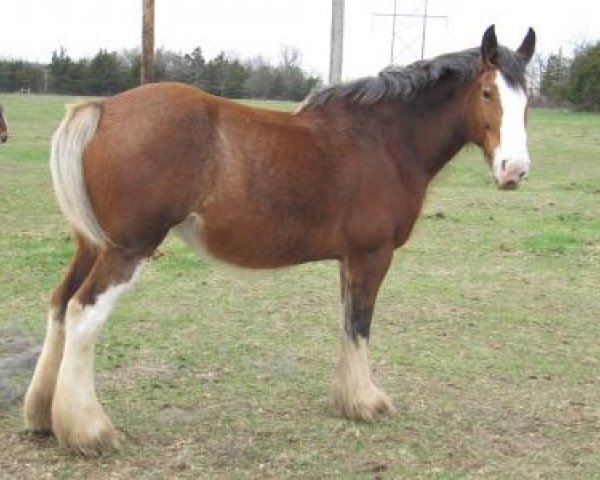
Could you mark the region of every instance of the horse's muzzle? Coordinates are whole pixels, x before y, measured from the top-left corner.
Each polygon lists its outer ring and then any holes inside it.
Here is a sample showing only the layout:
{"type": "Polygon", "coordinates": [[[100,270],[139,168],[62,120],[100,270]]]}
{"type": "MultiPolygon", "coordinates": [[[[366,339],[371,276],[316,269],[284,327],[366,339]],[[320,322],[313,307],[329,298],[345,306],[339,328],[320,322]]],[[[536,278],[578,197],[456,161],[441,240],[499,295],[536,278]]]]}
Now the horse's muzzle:
{"type": "Polygon", "coordinates": [[[494,174],[499,189],[504,190],[516,190],[522,180],[526,178],[529,171],[529,161],[519,158],[515,160],[504,159],[498,162],[494,162],[494,174]]]}
{"type": "Polygon", "coordinates": [[[510,180],[502,184],[498,183],[498,188],[501,190],[506,191],[510,191],[517,190],[519,185],[519,182],[514,180],[510,180]]]}
{"type": "Polygon", "coordinates": [[[0,132],[0,143],[4,143],[8,140],[9,136],[8,132],[6,131],[2,132],[0,132]]]}

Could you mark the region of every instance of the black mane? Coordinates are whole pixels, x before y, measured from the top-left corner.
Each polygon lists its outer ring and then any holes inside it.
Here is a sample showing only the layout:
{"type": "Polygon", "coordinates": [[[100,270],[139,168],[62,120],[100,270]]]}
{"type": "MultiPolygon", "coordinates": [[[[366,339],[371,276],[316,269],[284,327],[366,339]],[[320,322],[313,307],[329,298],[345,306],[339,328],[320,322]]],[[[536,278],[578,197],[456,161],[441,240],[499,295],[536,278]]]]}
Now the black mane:
{"type": "MultiPolygon", "coordinates": [[[[329,86],[311,93],[302,105],[301,110],[308,110],[317,108],[326,104],[334,98],[347,98],[354,102],[365,105],[371,105],[383,99],[393,98],[408,101],[412,100],[444,80],[454,79],[457,83],[463,83],[472,80],[476,74],[480,59],[480,48],[475,48],[464,51],[442,55],[430,60],[418,61],[406,67],[392,66],[386,68],[374,77],[366,77],[345,83],[329,86]]],[[[525,88],[525,60],[516,53],[504,47],[498,46],[497,65],[511,86],[525,88]]]]}

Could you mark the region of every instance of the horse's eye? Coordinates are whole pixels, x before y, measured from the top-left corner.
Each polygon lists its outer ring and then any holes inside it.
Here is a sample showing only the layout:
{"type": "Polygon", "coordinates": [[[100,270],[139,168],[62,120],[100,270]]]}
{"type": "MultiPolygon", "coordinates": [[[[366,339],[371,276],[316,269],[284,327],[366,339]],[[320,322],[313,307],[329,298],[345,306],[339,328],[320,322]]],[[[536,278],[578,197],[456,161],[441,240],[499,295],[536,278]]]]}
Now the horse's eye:
{"type": "Polygon", "coordinates": [[[492,96],[491,90],[487,89],[484,89],[482,92],[483,98],[487,100],[489,100],[493,97],[492,96]]]}

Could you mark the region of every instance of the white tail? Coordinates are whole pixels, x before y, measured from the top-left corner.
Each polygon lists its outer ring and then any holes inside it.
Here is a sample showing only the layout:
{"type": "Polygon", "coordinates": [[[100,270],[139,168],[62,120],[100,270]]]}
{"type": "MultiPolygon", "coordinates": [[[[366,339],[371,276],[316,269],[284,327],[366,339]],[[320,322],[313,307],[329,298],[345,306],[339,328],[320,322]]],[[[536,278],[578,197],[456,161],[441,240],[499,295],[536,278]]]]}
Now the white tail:
{"type": "Polygon", "coordinates": [[[61,209],[74,229],[96,245],[101,246],[111,242],[100,226],[92,208],[84,178],[82,158],[84,149],[95,133],[102,112],[101,105],[94,103],[84,105],[70,106],[67,113],[52,138],[50,161],[50,165],[54,189],[61,209]]]}

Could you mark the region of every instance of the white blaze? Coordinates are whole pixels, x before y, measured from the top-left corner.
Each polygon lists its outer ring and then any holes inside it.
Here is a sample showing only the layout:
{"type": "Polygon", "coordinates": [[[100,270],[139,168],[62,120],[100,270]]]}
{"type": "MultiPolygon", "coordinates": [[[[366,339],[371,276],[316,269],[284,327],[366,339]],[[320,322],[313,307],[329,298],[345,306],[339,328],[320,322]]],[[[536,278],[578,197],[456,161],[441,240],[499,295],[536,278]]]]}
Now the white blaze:
{"type": "Polygon", "coordinates": [[[494,153],[493,168],[495,176],[499,183],[503,184],[509,181],[516,181],[529,172],[530,160],[527,148],[527,135],[525,127],[525,113],[527,105],[527,96],[524,90],[518,87],[511,87],[501,73],[496,72],[496,83],[499,93],[502,110],[499,144],[494,153]]]}

